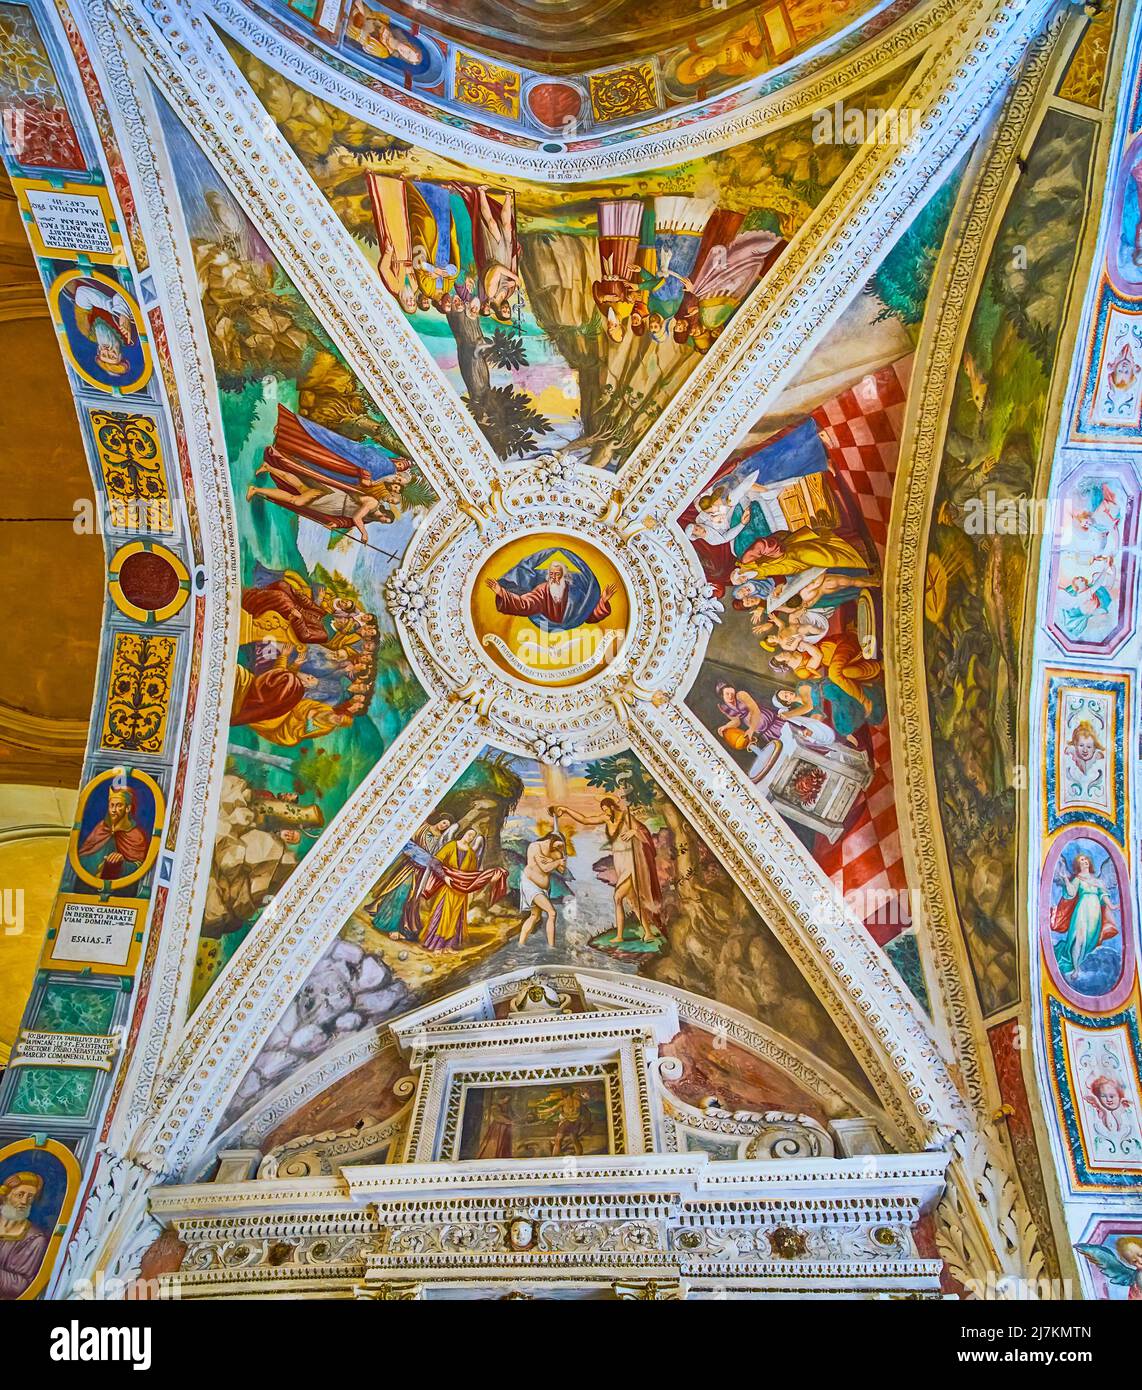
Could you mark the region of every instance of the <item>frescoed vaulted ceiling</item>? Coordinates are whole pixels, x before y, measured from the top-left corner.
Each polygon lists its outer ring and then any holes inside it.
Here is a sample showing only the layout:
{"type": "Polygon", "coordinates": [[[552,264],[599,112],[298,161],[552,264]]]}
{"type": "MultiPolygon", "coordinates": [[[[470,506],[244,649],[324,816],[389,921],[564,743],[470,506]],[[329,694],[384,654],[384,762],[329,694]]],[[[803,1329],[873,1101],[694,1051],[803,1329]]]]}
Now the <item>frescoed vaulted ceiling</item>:
{"type": "Polygon", "coordinates": [[[769,16],[753,4],[738,0],[719,6],[690,2],[668,10],[636,0],[601,5],[592,0],[582,3],[459,4],[443,1],[421,5],[400,4],[392,7],[394,19],[422,27],[433,27],[450,37],[509,60],[522,60],[539,70],[579,72],[594,64],[616,63],[658,55],[681,41],[698,53],[713,35],[725,45],[725,34],[751,34],[753,52],[746,48],[739,61],[753,60],[756,66],[744,67],[739,76],[753,76],[763,70],[763,36],[771,34],[770,42],[780,53],[802,45],[858,17],[866,5],[798,3],[769,16]]]}
{"type": "MultiPolygon", "coordinates": [[[[561,998],[562,1014],[641,1007],[682,1021],[654,1045],[666,1114],[730,1134],[730,1115],[782,1113],[856,1154],[955,1154],[911,1239],[935,1290],[971,1295],[1005,1278],[1118,1297],[1123,1243],[1142,1229],[1135,778],[1137,447],[1142,438],[1139,31],[1132,7],[925,0],[697,4],[315,0],[93,0],[73,7],[0,3],[5,160],[30,250],[7,303],[41,280],[91,471],[77,477],[75,430],[48,422],[39,474],[10,459],[12,518],[38,527],[95,490],[98,525],[16,555],[48,628],[69,634],[67,663],[48,663],[30,625],[10,625],[19,685],[1,697],[0,751],[19,749],[16,781],[80,788],[56,901],[40,904],[16,977],[28,1001],[0,1089],[0,1172],[34,1126],[63,1175],[34,1295],[105,1268],[175,1273],[161,1202],[257,1150],[263,1177],[316,1172],[343,1140],[380,1163],[420,1155],[425,1029],[513,1018],[527,987],[561,998]],[[82,777],[31,768],[9,712],[88,731],[82,777]],[[138,1215],[118,1230],[124,1171],[137,1177],[138,1215]]],[[[60,364],[25,324],[24,402],[59,388],[60,364]]],[[[753,1156],[724,1140],[690,1145],[716,1159],[753,1156]]],[[[455,1160],[475,1157],[454,1114],[455,1160]]]]}

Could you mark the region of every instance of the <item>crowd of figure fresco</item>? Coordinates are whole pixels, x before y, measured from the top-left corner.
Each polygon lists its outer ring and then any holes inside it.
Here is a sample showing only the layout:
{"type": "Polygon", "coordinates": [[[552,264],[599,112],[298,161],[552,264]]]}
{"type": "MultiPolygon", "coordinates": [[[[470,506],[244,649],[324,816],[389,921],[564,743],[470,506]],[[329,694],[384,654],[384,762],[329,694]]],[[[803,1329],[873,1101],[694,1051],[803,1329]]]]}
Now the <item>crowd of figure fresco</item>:
{"type": "MultiPolygon", "coordinates": [[[[897,462],[904,391],[928,286],[956,189],[952,177],[812,355],[800,375],[771,406],[679,519],[724,610],[687,703],[811,851],[824,863],[863,819],[864,848],[869,848],[869,794],[882,815],[892,799],[891,781],[885,781],[887,754],[882,585],[888,512],[897,462]]],[[[872,878],[880,891],[889,883],[886,857],[860,876],[842,875],[839,885],[857,906],[857,890],[872,878]]],[[[893,957],[921,1001],[925,990],[918,964],[895,955],[904,938],[893,946],[893,957]]],[[[894,823],[876,834],[895,842],[894,823]]],[[[880,941],[890,935],[882,917],[880,941]]]]}
{"type": "Polygon", "coordinates": [[[576,404],[582,417],[579,435],[560,440],[604,463],[633,442],[633,422],[641,413],[644,394],[661,395],[671,374],[681,380],[712,346],[737,308],[759,283],[787,243],[773,214],[729,210],[712,198],[684,195],[580,200],[573,230],[558,224],[521,242],[516,192],[511,189],[371,173],[366,176],[375,227],[378,274],[445,367],[452,366],[439,353],[439,330],[424,318],[438,315],[451,337],[458,380],[492,443],[504,454],[526,452],[536,437],[561,429],[558,419],[543,418],[547,403],[567,416],[561,431],[569,433],[576,404]],[[524,387],[524,401],[492,383],[501,368],[504,380],[524,387]],[[592,402],[589,378],[602,369],[596,388],[608,398],[592,402]]]}
{"type": "MultiPolygon", "coordinates": [[[[744,230],[745,214],[717,207],[713,198],[665,196],[601,200],[595,203],[595,249],[598,272],[589,285],[595,330],[620,343],[627,334],[661,343],[668,337],[701,353],[709,349],[736,308],[760,280],[786,243],[776,232],[760,229],[744,230]]],[[[445,184],[373,174],[368,177],[379,241],[378,266],[384,283],[409,314],[419,309],[513,323],[513,298],[521,286],[515,196],[511,190],[495,191],[484,185],[445,184]]]]}
{"type": "Polygon", "coordinates": [[[735,459],[684,515],[685,528],[701,558],[706,575],[726,605],[726,617],[713,634],[692,704],[758,785],[797,825],[836,841],[871,774],[869,729],[885,719],[883,664],[879,644],[880,560],[841,477],[832,470],[815,424],[809,420],[739,461],[735,459]]]}

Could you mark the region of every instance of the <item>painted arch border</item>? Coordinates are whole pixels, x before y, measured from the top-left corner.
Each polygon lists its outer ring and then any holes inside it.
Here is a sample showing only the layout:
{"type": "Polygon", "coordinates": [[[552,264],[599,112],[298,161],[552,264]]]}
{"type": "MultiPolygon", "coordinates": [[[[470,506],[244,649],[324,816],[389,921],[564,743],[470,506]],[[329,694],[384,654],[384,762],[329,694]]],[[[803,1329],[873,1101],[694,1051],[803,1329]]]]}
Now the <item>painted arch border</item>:
{"type": "MultiPolygon", "coordinates": [[[[1039,542],[1029,578],[1041,606],[1030,614],[1024,631],[1030,648],[1028,761],[1035,770],[1028,791],[1027,874],[1021,898],[1022,938],[1027,948],[1030,1054],[1024,1065],[1040,1100],[1034,1119],[1049,1203],[1060,1239],[1063,1280],[1072,1272],[1081,1281],[1081,1296],[1093,1297],[1091,1273],[1074,1243],[1105,1207],[1134,1214],[1139,1210],[1142,1173],[1091,1168],[1084,1142],[1084,1098],[1067,1066],[1067,1033],[1076,1029],[1115,1043],[1129,1072],[1140,1067],[1137,983],[1113,1014],[1074,1008],[1063,999],[1041,953],[1043,875],[1053,871],[1055,845],[1062,836],[1084,835],[1104,847],[1096,827],[1118,842],[1126,862],[1134,862],[1137,833],[1130,803],[1137,780],[1137,747],[1134,736],[1138,632],[1129,624],[1138,600],[1136,557],[1130,555],[1129,600],[1116,630],[1100,643],[1063,641],[1052,614],[1059,550],[1069,539],[1057,524],[1039,542]],[[1066,685],[1097,688],[1124,682],[1125,723],[1119,718],[1122,773],[1120,804],[1106,818],[1093,806],[1058,808],[1055,792],[1061,781],[1055,761],[1061,735],[1054,728],[1066,685]],[[1053,755],[1044,768],[1034,762],[1048,750],[1053,755]]],[[[1122,300],[1107,276],[1107,256],[1118,171],[1124,152],[1139,131],[1142,102],[1142,13],[1119,5],[1109,31],[1111,77],[1098,110],[1101,192],[1094,204],[1097,223],[1057,436],[1046,458],[1045,493],[1065,524],[1064,497],[1084,472],[1095,477],[1111,467],[1130,477],[1126,492],[1133,504],[1128,545],[1137,546],[1137,430],[1093,423],[1091,415],[1105,349],[1108,315],[1119,310],[1137,314],[1141,305],[1122,300]]],[[[1122,885],[1135,921],[1134,948],[1138,954],[1136,886],[1130,877],[1122,885]]],[[[1111,713],[1119,702],[1110,695],[1111,713]]]]}
{"type": "MultiPolygon", "coordinates": [[[[204,0],[212,27],[311,93],[336,102],[359,117],[443,155],[522,177],[575,181],[636,171],[657,159],[672,164],[724,143],[738,143],[793,112],[807,116],[832,87],[896,68],[934,45],[948,25],[963,26],[962,5],[956,0],[911,3],[885,27],[868,36],[859,33],[859,24],[895,8],[892,3],[871,10],[848,29],[790,59],[787,73],[778,67],[698,103],[641,114],[649,118],[625,126],[595,127],[579,141],[553,140],[551,132],[523,125],[515,129],[482,123],[488,114],[437,105],[416,88],[391,84],[341,50],[335,51],[282,21],[271,5],[240,0],[204,0]]],[[[558,78],[582,84],[585,97],[588,74],[558,78]]],[[[530,79],[521,67],[521,102],[530,79]]]]}

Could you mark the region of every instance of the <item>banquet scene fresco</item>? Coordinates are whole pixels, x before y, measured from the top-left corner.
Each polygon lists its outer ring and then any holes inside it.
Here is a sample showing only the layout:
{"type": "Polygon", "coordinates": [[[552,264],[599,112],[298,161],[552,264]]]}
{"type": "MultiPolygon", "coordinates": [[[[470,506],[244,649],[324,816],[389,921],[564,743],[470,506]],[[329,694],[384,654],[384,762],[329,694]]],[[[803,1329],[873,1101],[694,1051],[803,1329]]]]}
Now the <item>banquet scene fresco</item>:
{"type": "Polygon", "coordinates": [[[1142,1006],[1138,816],[1142,426],[1142,8],[1129,2],[844,0],[169,0],[169,4],[0,2],[0,146],[10,186],[0,227],[0,329],[13,382],[5,392],[12,688],[0,702],[0,1299],[132,1299],[405,1301],[826,1300],[897,1310],[915,1300],[1131,1303],[1142,1297],[1142,1006]],[[15,446],[34,437],[44,466],[30,475],[15,446]]]}

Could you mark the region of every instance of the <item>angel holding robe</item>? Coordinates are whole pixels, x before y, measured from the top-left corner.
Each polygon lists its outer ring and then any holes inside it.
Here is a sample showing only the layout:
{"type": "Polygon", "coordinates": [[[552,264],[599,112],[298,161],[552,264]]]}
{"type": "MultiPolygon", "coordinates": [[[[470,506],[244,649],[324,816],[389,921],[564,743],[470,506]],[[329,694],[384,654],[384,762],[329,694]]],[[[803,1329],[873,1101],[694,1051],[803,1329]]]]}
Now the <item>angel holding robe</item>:
{"type": "MultiPolygon", "coordinates": [[[[494,903],[505,895],[507,888],[507,873],[503,867],[480,869],[485,840],[470,826],[462,835],[444,844],[437,855],[423,857],[429,875],[422,889],[419,910],[421,942],[425,949],[434,952],[460,950],[466,943],[468,906],[473,894],[487,888],[490,902],[494,903]]],[[[416,862],[421,862],[419,853],[410,843],[404,852],[416,862]]]]}

